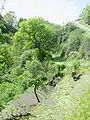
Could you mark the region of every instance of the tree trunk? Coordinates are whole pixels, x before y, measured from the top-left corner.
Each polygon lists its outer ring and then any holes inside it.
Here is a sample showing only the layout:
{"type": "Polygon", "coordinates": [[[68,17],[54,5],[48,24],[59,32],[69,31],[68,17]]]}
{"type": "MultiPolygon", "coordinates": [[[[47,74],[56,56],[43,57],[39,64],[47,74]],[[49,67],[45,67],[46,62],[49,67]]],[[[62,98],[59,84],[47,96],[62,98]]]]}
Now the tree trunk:
{"type": "Polygon", "coordinates": [[[36,89],[37,91],[37,85],[35,85],[34,90],[34,92],[38,102],[40,103],[40,101],[37,94],[36,89]]]}

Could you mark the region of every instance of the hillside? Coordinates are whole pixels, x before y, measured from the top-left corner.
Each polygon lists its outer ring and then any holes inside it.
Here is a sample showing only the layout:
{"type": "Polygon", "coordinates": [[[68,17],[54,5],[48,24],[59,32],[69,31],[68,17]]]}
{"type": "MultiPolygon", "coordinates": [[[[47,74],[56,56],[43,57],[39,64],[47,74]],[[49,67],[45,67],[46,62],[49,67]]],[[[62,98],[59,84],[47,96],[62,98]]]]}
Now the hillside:
{"type": "Polygon", "coordinates": [[[36,118],[32,117],[29,118],[29,120],[89,120],[90,118],[90,68],[89,71],[85,73],[79,81],[75,82],[74,82],[70,76],[69,76],[66,78],[60,83],[59,83],[55,89],[55,90],[48,99],[43,103],[37,106],[31,113],[36,115],[36,118]]]}
{"type": "MultiPolygon", "coordinates": [[[[72,78],[71,75],[66,75],[61,82],[59,82],[55,88],[54,87],[52,93],[49,89],[49,95],[47,95],[47,99],[45,101],[44,96],[44,94],[41,90],[41,95],[43,99],[43,101],[31,110],[29,106],[29,111],[31,115],[26,117],[18,118],[21,120],[40,120],[74,120],[89,120],[90,116],[90,65],[88,61],[86,65],[86,66],[82,64],[82,66],[80,72],[83,72],[82,78],[75,82],[72,78]]],[[[5,118],[5,114],[10,115],[12,112],[15,116],[15,113],[14,106],[12,108],[10,107],[3,111],[5,118]],[[12,111],[6,113],[5,111],[12,111]]],[[[23,99],[28,99],[25,101],[29,100],[29,105],[31,104],[33,105],[34,103],[36,104],[35,100],[34,99],[33,104],[30,100],[30,93],[25,93],[29,95],[28,96],[24,96],[23,99]]],[[[28,102],[27,105],[28,107],[28,102]]],[[[21,96],[20,98],[22,98],[21,96]]]]}
{"type": "Polygon", "coordinates": [[[42,120],[89,120],[90,112],[90,64],[90,27],[89,29],[90,23],[90,6],[88,4],[80,16],[80,19],[76,20],[77,21],[82,19],[83,23],[77,22],[69,22],[65,24],[61,25],[49,22],[49,21],[41,17],[23,18],[17,19],[17,17],[13,11],[9,11],[5,14],[0,14],[0,120],[42,120]]]}

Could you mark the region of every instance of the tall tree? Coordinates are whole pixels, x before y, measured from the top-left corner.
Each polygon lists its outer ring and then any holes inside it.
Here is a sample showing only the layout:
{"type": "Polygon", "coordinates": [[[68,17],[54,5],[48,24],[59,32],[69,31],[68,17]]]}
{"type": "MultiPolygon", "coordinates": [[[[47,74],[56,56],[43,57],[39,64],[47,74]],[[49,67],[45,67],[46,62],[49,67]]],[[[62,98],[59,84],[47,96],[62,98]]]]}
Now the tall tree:
{"type": "Polygon", "coordinates": [[[15,51],[17,56],[18,55],[22,54],[23,51],[30,49],[38,49],[39,53],[38,51],[38,57],[40,61],[42,61],[47,57],[48,53],[50,54],[53,50],[57,42],[56,38],[55,37],[55,33],[53,29],[54,27],[48,22],[41,18],[34,18],[32,19],[26,20],[21,23],[20,26],[20,27],[17,33],[15,34],[14,39],[14,44],[13,48],[15,51]]]}

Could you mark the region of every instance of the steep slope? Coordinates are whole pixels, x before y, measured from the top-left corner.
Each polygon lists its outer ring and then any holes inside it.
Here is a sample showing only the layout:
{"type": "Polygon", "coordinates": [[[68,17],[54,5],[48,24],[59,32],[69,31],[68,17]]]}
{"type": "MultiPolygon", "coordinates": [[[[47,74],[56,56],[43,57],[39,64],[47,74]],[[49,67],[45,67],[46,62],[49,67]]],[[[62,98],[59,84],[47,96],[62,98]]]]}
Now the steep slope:
{"type": "MultiPolygon", "coordinates": [[[[89,120],[90,116],[90,66],[89,64],[84,64],[84,68],[85,69],[81,69],[81,71],[85,71],[81,78],[77,81],[76,82],[72,79],[71,75],[66,75],[61,82],[59,82],[55,88],[51,88],[49,95],[48,94],[46,101],[45,99],[39,104],[35,107],[34,105],[33,109],[27,107],[26,112],[28,108],[32,116],[30,116],[19,118],[19,120],[89,120]],[[86,65],[86,68],[85,66],[86,65]]],[[[10,110],[13,114],[13,109],[16,113],[17,115],[17,110],[14,110],[14,108],[10,108],[10,110]]],[[[28,94],[27,98],[30,97],[28,94]]],[[[39,93],[40,95],[43,93],[39,93]]],[[[6,114],[4,110],[3,112],[6,114]]],[[[25,99],[26,99],[26,98],[24,95],[25,99]]],[[[8,108],[7,111],[9,111],[8,108]]],[[[20,111],[22,110],[20,109],[19,109],[20,111]]],[[[3,120],[2,117],[1,120],[3,120]]],[[[23,98],[22,101],[24,100],[23,98]]],[[[12,118],[11,120],[13,120],[12,118]]],[[[82,65],[83,67],[83,64],[82,65]]]]}
{"type": "MultiPolygon", "coordinates": [[[[58,84],[51,96],[43,103],[38,105],[37,107],[33,109],[32,114],[34,114],[37,116],[35,117],[29,117],[28,120],[89,120],[90,118],[90,72],[89,70],[86,74],[81,77],[81,79],[76,82],[74,82],[70,76],[69,76],[62,81],[62,82],[58,84]]],[[[23,119],[25,120],[25,118],[23,119]]]]}

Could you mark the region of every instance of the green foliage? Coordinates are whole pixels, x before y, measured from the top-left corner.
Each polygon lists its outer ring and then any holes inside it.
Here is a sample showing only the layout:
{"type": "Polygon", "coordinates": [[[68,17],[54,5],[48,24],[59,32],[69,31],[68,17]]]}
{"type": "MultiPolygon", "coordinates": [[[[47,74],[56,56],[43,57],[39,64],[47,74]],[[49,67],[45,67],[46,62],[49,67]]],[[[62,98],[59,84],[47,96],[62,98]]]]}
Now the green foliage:
{"type": "Polygon", "coordinates": [[[71,75],[72,71],[75,71],[77,74],[79,72],[81,67],[82,61],[78,59],[71,59],[73,60],[69,59],[71,60],[67,59],[64,63],[65,65],[65,69],[63,70],[64,76],[67,76],[68,74],[71,75]]]}
{"type": "Polygon", "coordinates": [[[0,24],[0,28],[2,31],[2,33],[5,33],[6,31],[6,26],[2,23],[0,24]]]}
{"type": "Polygon", "coordinates": [[[12,34],[15,33],[17,30],[17,26],[16,28],[17,23],[16,19],[13,14],[15,14],[13,12],[9,12],[4,15],[5,16],[0,15],[1,19],[0,17],[0,28],[2,31],[2,33],[9,33],[7,34],[12,33],[12,34]],[[12,15],[11,16],[11,14],[12,14],[12,15]]]}
{"type": "MultiPolygon", "coordinates": [[[[89,114],[90,108],[90,74],[88,73],[81,77],[83,78],[78,81],[79,82],[74,82],[71,77],[70,75],[65,76],[63,81],[58,84],[55,90],[56,91],[51,92],[51,95],[49,95],[49,98],[43,103],[39,105],[33,109],[32,113],[36,115],[36,117],[29,116],[28,120],[46,120],[44,119],[53,120],[61,120],[59,119],[68,120],[89,120],[90,116],[89,114]]],[[[25,118],[20,118],[22,119],[20,120],[27,119],[26,116],[25,118]]],[[[90,70],[90,67],[89,68],[90,70]]]]}
{"type": "Polygon", "coordinates": [[[78,70],[79,70],[80,66],[80,61],[78,60],[74,60],[72,66],[72,67],[75,71],[78,70]]]}
{"type": "Polygon", "coordinates": [[[12,11],[10,11],[4,15],[4,18],[5,22],[11,26],[15,26],[17,23],[16,16],[15,18],[15,13],[12,11]]]}
{"type": "MultiPolygon", "coordinates": [[[[60,64],[60,71],[63,71],[65,68],[66,67],[64,63],[62,64],[60,64]]],[[[59,69],[59,68],[58,67],[58,69],[59,69]]]]}
{"type": "Polygon", "coordinates": [[[83,10],[80,16],[85,22],[86,23],[89,25],[90,25],[90,5],[88,4],[83,10]]]}
{"type": "Polygon", "coordinates": [[[22,87],[18,85],[18,86],[17,88],[17,85],[16,85],[12,83],[5,82],[1,84],[0,85],[0,103],[1,109],[5,107],[10,100],[12,100],[13,97],[18,94],[22,93],[21,89],[22,90],[21,88],[22,87]]]}
{"type": "Polygon", "coordinates": [[[71,32],[77,29],[78,27],[73,24],[74,23],[69,22],[65,25],[64,29],[68,32],[71,32]]]}
{"type": "Polygon", "coordinates": [[[79,59],[88,59],[89,61],[90,55],[90,35],[84,32],[72,23],[69,23],[63,26],[57,25],[50,23],[42,18],[23,19],[19,19],[18,24],[14,12],[11,11],[7,12],[4,16],[0,15],[0,91],[2,95],[0,98],[0,105],[1,109],[4,108],[7,103],[17,95],[22,93],[27,89],[34,86],[37,88],[42,85],[46,83],[47,81],[51,81],[56,74],[60,75],[62,78],[64,75],[64,73],[69,73],[73,70],[79,71],[77,70],[80,68],[80,64],[79,59]],[[69,60],[70,64],[66,65],[65,63],[59,65],[54,62],[66,61],[64,60],[69,60]]]}
{"type": "Polygon", "coordinates": [[[17,33],[15,34],[14,39],[14,47],[13,49],[19,54],[23,52],[25,50],[35,48],[39,49],[39,58],[41,61],[45,59],[43,58],[47,55],[43,55],[47,53],[45,52],[49,52],[53,50],[53,48],[55,45],[57,43],[55,38],[54,37],[55,34],[53,28],[52,24],[49,23],[41,18],[34,18],[32,19],[26,20],[21,23],[20,26],[20,27],[17,33]]]}
{"type": "Polygon", "coordinates": [[[27,60],[26,66],[26,70],[30,72],[31,78],[31,83],[38,85],[36,86],[40,85],[41,81],[42,83],[42,79],[45,75],[44,70],[42,66],[41,62],[36,59],[33,59],[32,62],[28,61],[27,60]]]}
{"type": "Polygon", "coordinates": [[[14,79],[15,79],[12,75],[7,73],[8,74],[2,74],[4,75],[0,76],[0,84],[4,82],[13,83],[14,83],[14,79]]]}
{"type": "Polygon", "coordinates": [[[21,67],[25,67],[26,63],[27,60],[28,62],[28,60],[32,61],[33,57],[34,55],[35,57],[35,52],[37,51],[34,50],[28,50],[24,51],[22,55],[20,57],[20,61],[21,67]]]}
{"type": "Polygon", "coordinates": [[[0,43],[4,44],[5,43],[10,43],[10,36],[7,34],[2,33],[1,28],[0,31],[0,43]]]}
{"type": "Polygon", "coordinates": [[[81,43],[80,50],[82,58],[83,57],[87,59],[90,59],[90,35],[86,34],[84,35],[84,39],[81,43]]]}
{"type": "Polygon", "coordinates": [[[78,51],[81,44],[81,42],[83,39],[83,35],[81,30],[78,29],[72,32],[71,33],[68,39],[67,48],[66,52],[67,56],[71,51],[78,51]]]}
{"type": "Polygon", "coordinates": [[[8,45],[9,44],[3,44],[1,45],[0,46],[0,67],[1,71],[0,69],[0,75],[2,75],[6,73],[12,65],[12,58],[10,49],[8,45]]]}
{"type": "Polygon", "coordinates": [[[11,76],[10,81],[12,79],[14,83],[17,82],[18,82],[18,80],[19,76],[23,74],[24,69],[22,68],[20,67],[22,66],[18,66],[16,67],[11,69],[11,74],[12,78],[11,76]]]}
{"type": "Polygon", "coordinates": [[[52,80],[53,76],[56,76],[54,75],[58,73],[58,65],[54,63],[51,61],[50,61],[47,66],[46,77],[47,75],[47,80],[50,80],[48,81],[52,80]]]}

